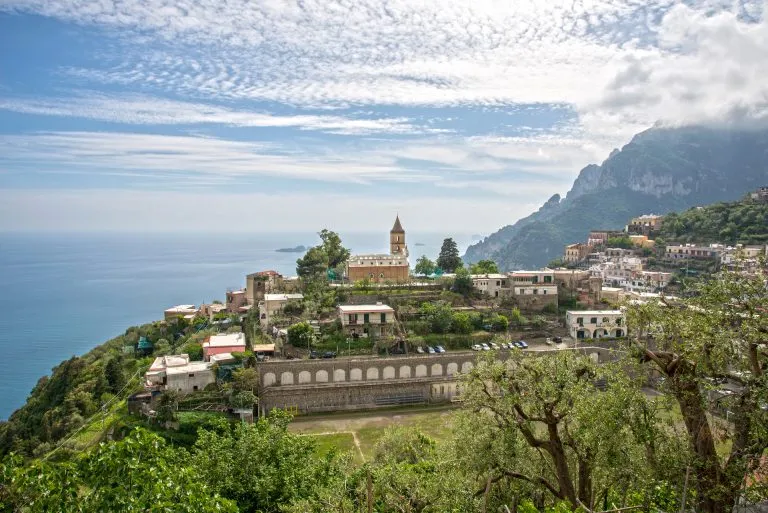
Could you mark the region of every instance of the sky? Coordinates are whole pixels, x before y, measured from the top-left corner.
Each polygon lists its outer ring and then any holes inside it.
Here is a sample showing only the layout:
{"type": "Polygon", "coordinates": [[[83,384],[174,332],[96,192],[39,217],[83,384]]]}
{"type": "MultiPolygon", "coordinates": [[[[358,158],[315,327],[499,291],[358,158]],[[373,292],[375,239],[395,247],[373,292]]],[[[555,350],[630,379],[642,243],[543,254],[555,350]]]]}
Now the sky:
{"type": "Polygon", "coordinates": [[[0,0],[0,231],[312,231],[321,227],[363,231],[386,230],[397,212],[408,229],[486,234],[535,210],[554,193],[565,194],[582,166],[602,161],[636,133],[655,125],[753,123],[768,119],[768,28],[765,1],[587,0],[177,0],[0,0]]]}

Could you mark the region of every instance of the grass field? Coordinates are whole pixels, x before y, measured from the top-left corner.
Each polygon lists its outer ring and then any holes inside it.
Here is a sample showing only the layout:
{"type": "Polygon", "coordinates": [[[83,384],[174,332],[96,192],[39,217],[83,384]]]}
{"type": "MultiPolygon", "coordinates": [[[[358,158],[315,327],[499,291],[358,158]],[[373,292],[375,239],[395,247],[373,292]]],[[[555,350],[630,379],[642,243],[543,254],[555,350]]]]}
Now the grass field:
{"type": "Polygon", "coordinates": [[[385,433],[387,429],[396,426],[413,427],[439,441],[447,438],[450,432],[455,409],[450,407],[438,408],[414,408],[350,413],[303,417],[296,418],[289,426],[290,431],[315,438],[318,443],[318,453],[323,454],[334,448],[342,452],[351,451],[355,461],[363,462],[371,457],[376,443],[385,433]]]}

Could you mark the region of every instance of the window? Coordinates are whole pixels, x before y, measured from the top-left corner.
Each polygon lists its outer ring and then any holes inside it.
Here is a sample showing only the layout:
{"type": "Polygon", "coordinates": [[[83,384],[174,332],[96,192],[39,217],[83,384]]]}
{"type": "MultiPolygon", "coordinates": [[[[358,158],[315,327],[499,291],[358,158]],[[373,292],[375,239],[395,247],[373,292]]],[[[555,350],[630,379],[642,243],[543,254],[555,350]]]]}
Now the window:
{"type": "Polygon", "coordinates": [[[381,313],[380,316],[380,322],[383,323],[381,324],[386,323],[386,313],[381,313]]]}
{"type": "Polygon", "coordinates": [[[596,317],[592,317],[590,320],[590,323],[593,324],[597,324],[597,319],[596,317]]]}
{"type": "Polygon", "coordinates": [[[496,282],[496,286],[500,286],[501,283],[498,279],[496,282]]]}
{"type": "Polygon", "coordinates": [[[533,289],[533,294],[536,295],[538,294],[538,289],[533,289]]]}
{"type": "Polygon", "coordinates": [[[364,316],[364,323],[369,323],[370,321],[370,315],[367,313],[365,313],[364,316]]]}
{"type": "Polygon", "coordinates": [[[607,317],[603,317],[602,321],[603,323],[607,323],[609,322],[609,318],[607,317]]]}
{"type": "Polygon", "coordinates": [[[546,295],[547,294],[547,290],[545,290],[547,289],[543,290],[543,294],[546,295]]]}
{"type": "Polygon", "coordinates": [[[544,276],[544,283],[551,283],[552,281],[552,276],[544,276]]]}
{"type": "Polygon", "coordinates": [[[532,283],[538,283],[538,276],[534,276],[532,279],[532,283]]]}
{"type": "Polygon", "coordinates": [[[619,326],[622,324],[622,320],[621,318],[617,318],[616,321],[616,325],[620,325],[619,326]]]}
{"type": "Polygon", "coordinates": [[[384,273],[380,273],[379,277],[383,279],[384,277],[384,273]]]}
{"type": "Polygon", "coordinates": [[[194,373],[190,373],[189,372],[188,377],[194,377],[195,375],[194,373]]]}
{"type": "Polygon", "coordinates": [[[583,326],[583,319],[582,317],[578,317],[576,320],[578,325],[583,326]]]}

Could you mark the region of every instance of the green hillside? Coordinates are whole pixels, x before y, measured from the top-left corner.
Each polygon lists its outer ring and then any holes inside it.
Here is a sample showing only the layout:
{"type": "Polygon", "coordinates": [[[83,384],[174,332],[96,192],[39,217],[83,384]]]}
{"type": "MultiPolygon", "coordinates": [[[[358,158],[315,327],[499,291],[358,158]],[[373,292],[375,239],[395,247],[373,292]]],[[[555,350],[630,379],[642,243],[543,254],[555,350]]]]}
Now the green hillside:
{"type": "Polygon", "coordinates": [[[718,203],[702,207],[695,207],[681,213],[670,213],[665,217],[658,237],[666,241],[711,243],[716,242],[730,245],[739,244],[768,244],[768,203],[748,201],[728,203],[718,203]]]}

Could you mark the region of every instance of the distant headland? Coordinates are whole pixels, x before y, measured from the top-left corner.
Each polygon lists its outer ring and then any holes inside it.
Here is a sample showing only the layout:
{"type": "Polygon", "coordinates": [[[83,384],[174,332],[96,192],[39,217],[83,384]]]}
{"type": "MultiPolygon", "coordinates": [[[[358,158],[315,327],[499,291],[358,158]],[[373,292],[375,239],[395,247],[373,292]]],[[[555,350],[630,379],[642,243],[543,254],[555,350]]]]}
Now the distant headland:
{"type": "Polygon", "coordinates": [[[305,252],[308,248],[303,245],[301,245],[291,248],[280,248],[275,250],[276,252],[289,253],[298,253],[305,252]]]}

